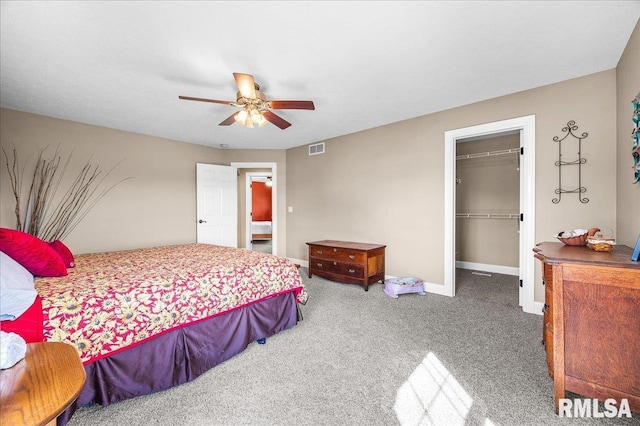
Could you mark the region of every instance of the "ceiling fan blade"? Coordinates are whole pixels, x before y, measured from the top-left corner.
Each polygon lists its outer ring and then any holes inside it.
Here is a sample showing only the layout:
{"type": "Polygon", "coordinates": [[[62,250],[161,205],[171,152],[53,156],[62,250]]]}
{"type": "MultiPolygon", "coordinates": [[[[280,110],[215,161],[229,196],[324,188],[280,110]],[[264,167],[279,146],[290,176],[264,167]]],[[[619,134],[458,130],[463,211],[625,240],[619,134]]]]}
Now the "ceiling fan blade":
{"type": "Polygon", "coordinates": [[[315,107],[312,101],[307,101],[285,100],[273,100],[268,102],[268,103],[272,109],[294,109],[311,110],[315,110],[315,107]]]}
{"type": "Polygon", "coordinates": [[[233,114],[219,124],[221,126],[227,126],[235,123],[235,118],[239,111],[233,114]]]}
{"type": "Polygon", "coordinates": [[[239,90],[242,96],[246,98],[252,99],[256,99],[255,84],[254,79],[251,75],[239,73],[233,73],[235,79],[239,90]]]}
{"type": "Polygon", "coordinates": [[[184,96],[179,96],[179,99],[186,100],[215,103],[222,104],[230,105],[232,102],[230,101],[226,101],[210,99],[201,98],[184,96]]]}
{"type": "Polygon", "coordinates": [[[290,123],[273,113],[269,111],[266,111],[262,113],[266,120],[267,120],[278,127],[283,130],[292,125],[290,123]]]}

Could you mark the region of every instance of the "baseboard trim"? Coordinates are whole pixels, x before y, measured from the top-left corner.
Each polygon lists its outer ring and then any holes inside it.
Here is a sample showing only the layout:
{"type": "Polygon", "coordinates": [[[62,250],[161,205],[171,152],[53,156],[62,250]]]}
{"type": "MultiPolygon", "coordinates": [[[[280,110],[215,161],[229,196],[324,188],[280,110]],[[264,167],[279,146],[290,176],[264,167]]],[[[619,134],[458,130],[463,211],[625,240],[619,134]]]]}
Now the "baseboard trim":
{"type": "Polygon", "coordinates": [[[308,269],[308,261],[299,259],[292,258],[288,257],[287,259],[291,260],[294,264],[297,264],[302,266],[303,267],[307,267],[308,269]]]}
{"type": "Polygon", "coordinates": [[[456,261],[455,264],[456,268],[466,269],[471,270],[476,270],[516,276],[520,276],[520,270],[516,267],[512,267],[471,262],[461,261],[456,261]]]}
{"type": "Polygon", "coordinates": [[[542,302],[534,301],[534,310],[533,312],[529,312],[531,313],[539,315],[543,315],[543,311],[544,303],[542,302]]]}
{"type": "Polygon", "coordinates": [[[440,284],[430,283],[424,282],[424,290],[428,293],[440,295],[445,296],[450,296],[446,291],[444,284],[440,284]]]}

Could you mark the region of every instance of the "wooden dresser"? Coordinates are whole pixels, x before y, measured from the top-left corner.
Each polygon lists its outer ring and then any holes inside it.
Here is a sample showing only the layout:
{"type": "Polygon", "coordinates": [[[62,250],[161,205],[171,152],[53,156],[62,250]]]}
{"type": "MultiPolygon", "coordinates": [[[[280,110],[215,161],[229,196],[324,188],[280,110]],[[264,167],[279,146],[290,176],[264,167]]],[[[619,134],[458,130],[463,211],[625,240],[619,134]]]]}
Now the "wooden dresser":
{"type": "Polygon", "coordinates": [[[327,240],[313,242],[308,242],[309,252],[309,263],[308,274],[310,279],[313,274],[338,282],[362,285],[367,292],[369,284],[376,281],[384,281],[385,273],[385,245],[327,240]]]}
{"type": "Polygon", "coordinates": [[[567,246],[558,242],[543,242],[534,247],[535,257],[541,261],[545,294],[543,341],[547,352],[547,362],[550,374],[554,380],[554,394],[557,412],[559,408],[559,399],[565,398],[565,391],[570,391],[588,398],[596,398],[602,401],[612,397],[619,405],[621,398],[627,398],[632,411],[640,412],[640,262],[631,261],[632,248],[616,244],[610,252],[596,252],[585,246],[567,246]]]}

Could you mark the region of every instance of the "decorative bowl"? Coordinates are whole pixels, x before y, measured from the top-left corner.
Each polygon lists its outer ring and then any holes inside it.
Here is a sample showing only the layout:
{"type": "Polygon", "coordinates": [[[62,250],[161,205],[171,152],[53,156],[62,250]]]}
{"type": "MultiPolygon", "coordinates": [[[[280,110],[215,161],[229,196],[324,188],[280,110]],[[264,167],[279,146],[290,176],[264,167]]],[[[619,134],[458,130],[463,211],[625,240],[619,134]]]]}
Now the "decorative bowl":
{"type": "Polygon", "coordinates": [[[584,246],[588,244],[588,238],[594,235],[598,232],[600,232],[600,228],[590,228],[587,232],[582,234],[569,237],[560,237],[565,232],[561,232],[556,235],[556,238],[560,241],[569,246],[584,246]]]}
{"type": "Polygon", "coordinates": [[[558,240],[569,246],[583,246],[587,244],[587,236],[588,235],[584,234],[583,235],[570,237],[566,238],[560,237],[558,234],[556,237],[558,240]]]}

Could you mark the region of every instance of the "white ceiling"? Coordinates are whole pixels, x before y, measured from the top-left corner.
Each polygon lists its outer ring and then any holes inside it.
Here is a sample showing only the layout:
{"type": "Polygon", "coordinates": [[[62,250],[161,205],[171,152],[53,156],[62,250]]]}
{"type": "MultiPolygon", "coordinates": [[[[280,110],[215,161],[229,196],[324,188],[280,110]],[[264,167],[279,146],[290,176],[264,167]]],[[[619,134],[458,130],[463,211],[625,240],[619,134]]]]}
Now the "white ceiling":
{"type": "Polygon", "coordinates": [[[293,147],[609,69],[615,68],[640,14],[640,1],[440,1],[310,2],[295,1],[231,2],[105,2],[2,1],[0,13],[0,103],[2,107],[198,144],[244,149],[293,147]],[[276,112],[293,125],[284,131],[272,125],[251,130],[236,124],[224,127],[217,124],[235,112],[231,106],[179,100],[177,95],[234,100],[236,88],[232,72],[251,73],[269,99],[314,100],[316,111],[282,110],[276,112]]]}

